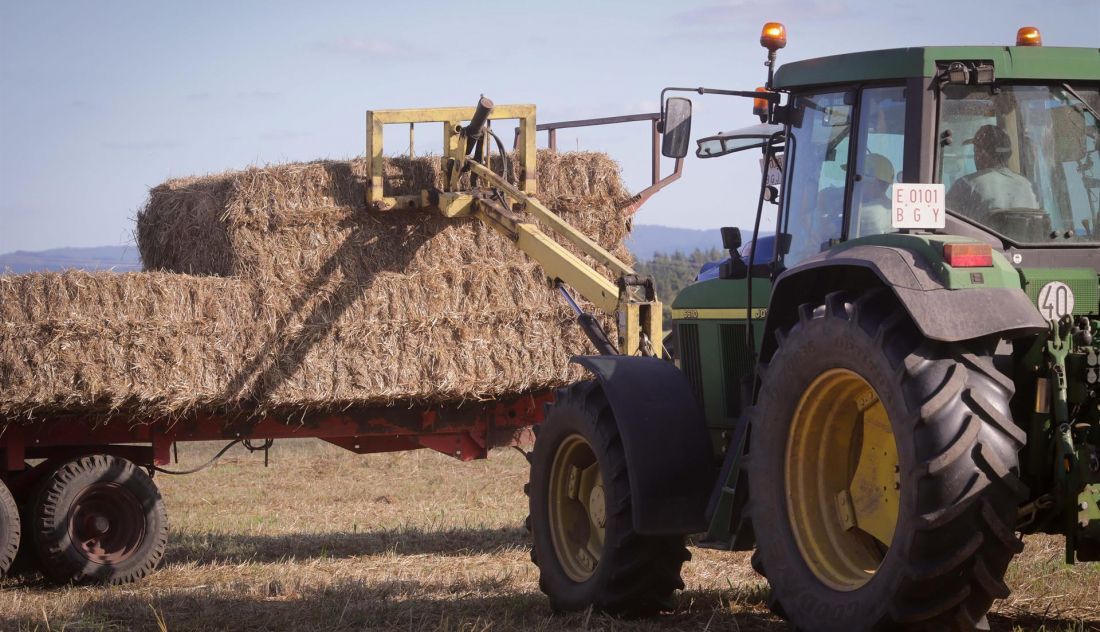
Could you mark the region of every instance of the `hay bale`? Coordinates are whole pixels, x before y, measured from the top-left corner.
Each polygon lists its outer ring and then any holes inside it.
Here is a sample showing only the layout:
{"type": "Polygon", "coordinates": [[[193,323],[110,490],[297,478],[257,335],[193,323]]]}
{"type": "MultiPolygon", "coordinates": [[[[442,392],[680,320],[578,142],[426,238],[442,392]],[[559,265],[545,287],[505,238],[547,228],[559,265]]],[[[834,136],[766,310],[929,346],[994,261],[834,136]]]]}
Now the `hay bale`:
{"type": "Polygon", "coordinates": [[[515,281],[510,292],[483,270],[457,271],[472,293],[458,291],[459,284],[440,283],[444,290],[403,316],[395,316],[392,301],[375,301],[366,292],[327,292],[282,296],[257,281],[159,273],[41,273],[0,277],[0,421],[31,420],[49,415],[79,414],[103,421],[119,416],[136,423],[206,411],[239,416],[308,410],[340,410],[356,406],[454,402],[492,398],[559,386],[578,378],[567,362],[572,354],[587,352],[587,343],[568,310],[542,296],[521,310],[515,303],[528,300],[540,273],[533,266],[508,269],[502,275],[515,281]]]}
{"type": "MultiPolygon", "coordinates": [[[[119,417],[133,424],[207,411],[237,416],[384,405],[409,406],[495,398],[565,385],[581,377],[568,358],[592,351],[572,315],[545,281],[539,266],[475,220],[445,220],[423,212],[366,213],[358,163],[322,162],[272,167],[169,182],[156,188],[138,219],[139,246],[147,268],[205,275],[158,272],[122,274],[71,272],[0,276],[0,424],[62,414],[81,414],[98,423],[119,417]]],[[[626,196],[614,163],[599,154],[540,155],[544,202],[621,256],[630,219],[616,209],[626,196]]],[[[399,186],[414,190],[435,176],[431,160],[390,162],[405,180],[399,186]]]]}
{"type": "MultiPolygon", "coordinates": [[[[447,219],[426,211],[367,212],[365,201],[365,161],[323,161],[256,168],[203,177],[171,180],[151,190],[148,204],[138,213],[136,236],[145,269],[193,274],[247,277],[300,285],[336,267],[355,278],[371,277],[381,271],[430,272],[468,263],[491,265],[523,261],[524,256],[488,227],[473,219],[447,219]]],[[[618,165],[603,154],[591,152],[554,153],[542,150],[538,159],[539,199],[606,248],[628,258],[623,241],[630,230],[629,217],[617,210],[628,196],[619,176],[618,165]]],[[[395,158],[387,161],[387,194],[398,195],[440,185],[438,159],[428,158],[414,160],[395,158]]]]}

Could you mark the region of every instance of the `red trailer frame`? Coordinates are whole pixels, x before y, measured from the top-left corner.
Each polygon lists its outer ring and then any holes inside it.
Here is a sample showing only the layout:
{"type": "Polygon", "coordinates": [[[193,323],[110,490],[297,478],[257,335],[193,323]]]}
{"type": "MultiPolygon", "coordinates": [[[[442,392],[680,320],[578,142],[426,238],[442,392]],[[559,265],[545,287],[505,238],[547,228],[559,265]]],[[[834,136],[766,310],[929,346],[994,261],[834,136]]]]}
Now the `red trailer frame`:
{"type": "Polygon", "coordinates": [[[205,412],[175,420],[136,424],[120,418],[104,425],[82,416],[55,416],[27,425],[11,423],[0,432],[0,452],[4,459],[0,472],[15,492],[29,459],[68,459],[91,453],[116,455],[145,467],[169,465],[172,444],[183,441],[252,440],[317,438],[360,454],[429,448],[464,461],[486,458],[490,448],[530,444],[530,427],[542,421],[545,404],[553,400],[552,391],[540,391],[500,400],[414,408],[382,407],[359,407],[336,413],[302,413],[285,416],[266,415],[257,419],[234,419],[205,412]]]}

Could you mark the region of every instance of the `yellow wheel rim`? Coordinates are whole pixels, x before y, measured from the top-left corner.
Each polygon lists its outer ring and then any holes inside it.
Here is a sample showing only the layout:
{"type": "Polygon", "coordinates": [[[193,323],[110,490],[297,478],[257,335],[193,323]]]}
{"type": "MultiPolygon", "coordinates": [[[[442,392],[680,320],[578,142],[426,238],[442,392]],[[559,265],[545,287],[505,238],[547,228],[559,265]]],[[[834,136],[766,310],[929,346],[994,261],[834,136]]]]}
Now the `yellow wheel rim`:
{"type": "Polygon", "coordinates": [[[819,580],[834,589],[844,591],[855,590],[868,582],[881,564],[892,541],[897,522],[900,499],[899,463],[896,444],[888,414],[873,387],[859,375],[847,369],[832,369],[818,376],[802,395],[793,418],[787,443],[785,467],[788,515],[801,556],[819,580]]]}
{"type": "Polygon", "coordinates": [[[558,448],[552,464],[548,497],[551,538],[557,558],[568,577],[577,582],[583,582],[591,577],[600,560],[604,542],[606,515],[606,503],[602,478],[595,454],[588,442],[581,435],[574,434],[565,438],[558,448]]]}

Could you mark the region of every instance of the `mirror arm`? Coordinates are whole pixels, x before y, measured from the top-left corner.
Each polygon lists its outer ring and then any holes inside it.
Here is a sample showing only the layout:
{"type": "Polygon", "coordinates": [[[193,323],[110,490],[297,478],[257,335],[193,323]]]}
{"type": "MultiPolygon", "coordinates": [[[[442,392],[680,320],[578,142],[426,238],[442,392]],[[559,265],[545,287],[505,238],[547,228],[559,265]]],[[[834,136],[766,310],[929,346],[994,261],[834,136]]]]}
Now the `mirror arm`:
{"type": "Polygon", "coordinates": [[[764,99],[773,104],[778,104],[780,100],[780,95],[776,92],[764,92],[731,90],[717,89],[701,87],[694,88],[680,87],[667,87],[661,90],[660,98],[662,105],[662,120],[664,115],[664,108],[665,96],[667,92],[691,92],[703,95],[709,94],[727,96],[733,96],[756,99],[764,99]]]}
{"type": "Polygon", "coordinates": [[[755,99],[762,99],[768,101],[773,111],[779,109],[780,96],[779,92],[765,92],[734,90],[717,89],[702,87],[691,88],[683,87],[666,87],[660,92],[661,116],[658,126],[658,132],[663,133],[666,114],[665,105],[667,92],[691,92],[701,95],[716,95],[741,97],[755,99]]]}

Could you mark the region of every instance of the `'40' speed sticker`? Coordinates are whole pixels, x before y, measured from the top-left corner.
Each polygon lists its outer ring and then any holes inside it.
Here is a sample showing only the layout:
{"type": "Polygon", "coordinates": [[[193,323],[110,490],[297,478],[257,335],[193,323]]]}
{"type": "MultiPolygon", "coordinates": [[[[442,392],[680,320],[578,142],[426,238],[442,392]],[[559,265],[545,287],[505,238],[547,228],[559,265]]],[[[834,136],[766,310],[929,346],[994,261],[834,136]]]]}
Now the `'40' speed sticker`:
{"type": "Polygon", "coordinates": [[[1057,281],[1053,281],[1043,286],[1038,294],[1037,306],[1043,317],[1047,320],[1056,320],[1073,312],[1075,301],[1073,292],[1067,284],[1057,281]]]}

